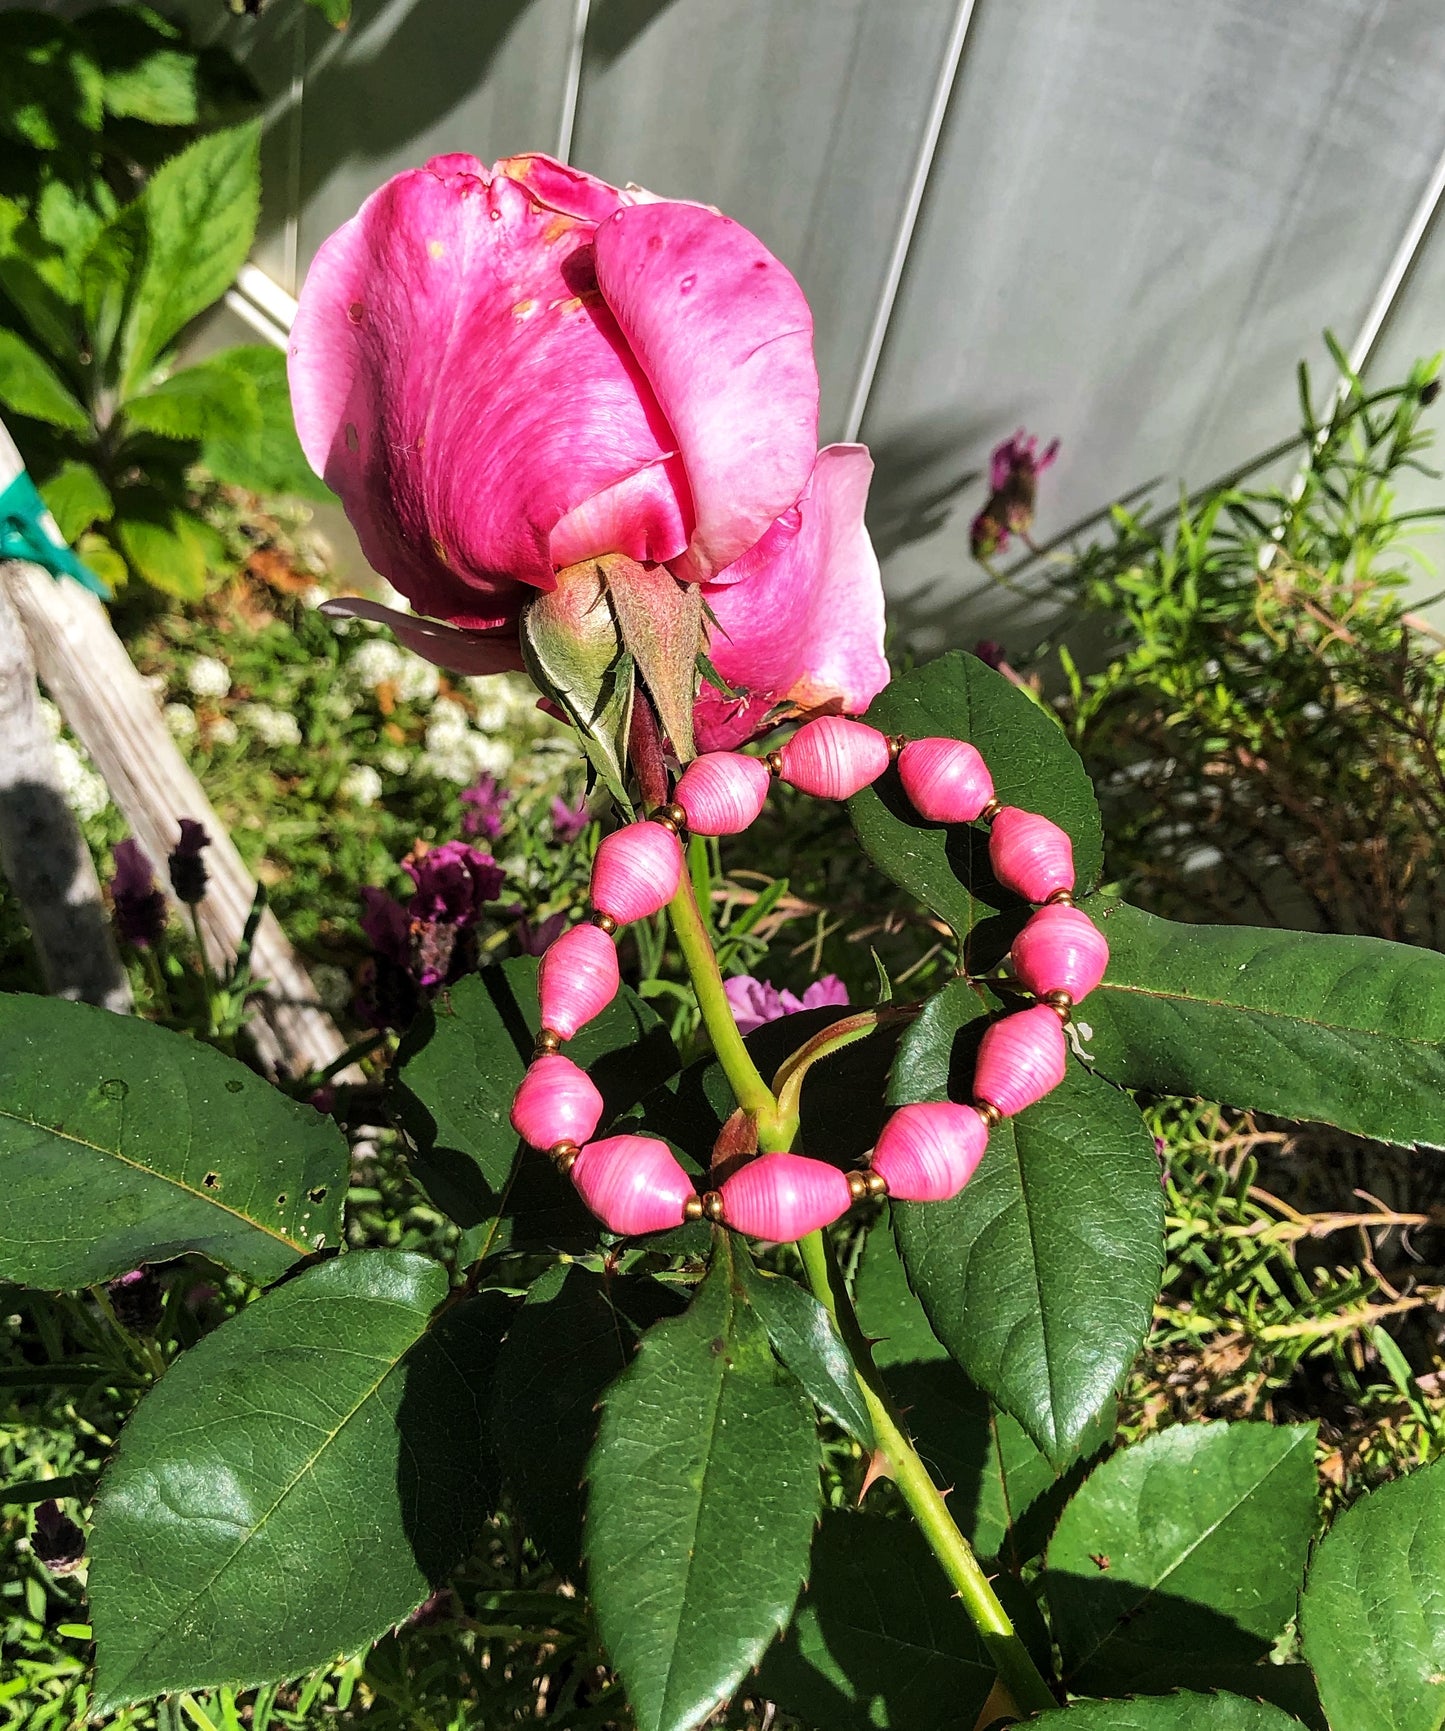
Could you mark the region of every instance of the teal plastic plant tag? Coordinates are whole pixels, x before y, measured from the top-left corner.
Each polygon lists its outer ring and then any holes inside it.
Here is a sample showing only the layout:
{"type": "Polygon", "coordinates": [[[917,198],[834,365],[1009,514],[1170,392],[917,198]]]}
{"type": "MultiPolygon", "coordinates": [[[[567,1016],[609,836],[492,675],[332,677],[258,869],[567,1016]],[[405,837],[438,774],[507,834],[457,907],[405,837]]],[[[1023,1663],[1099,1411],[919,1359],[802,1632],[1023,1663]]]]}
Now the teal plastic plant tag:
{"type": "Polygon", "coordinates": [[[28,473],[23,469],[0,493],[0,560],[26,560],[40,565],[57,577],[69,576],[103,599],[111,597],[109,587],[76,556],[48,525],[49,512],[28,473]]]}

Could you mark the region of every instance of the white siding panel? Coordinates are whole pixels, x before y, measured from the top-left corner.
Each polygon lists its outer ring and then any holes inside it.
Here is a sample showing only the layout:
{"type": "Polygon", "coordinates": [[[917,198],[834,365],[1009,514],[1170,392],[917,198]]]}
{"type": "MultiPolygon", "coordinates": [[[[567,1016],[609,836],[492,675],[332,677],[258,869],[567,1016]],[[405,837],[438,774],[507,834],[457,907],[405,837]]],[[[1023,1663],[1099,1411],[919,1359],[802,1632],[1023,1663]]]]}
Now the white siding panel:
{"type": "Polygon", "coordinates": [[[1292,366],[1327,324],[1351,341],[1443,142],[1437,95],[1445,86],[1445,36],[1438,0],[1166,0],[984,0],[979,7],[864,427],[883,468],[876,513],[903,619],[957,642],[1027,628],[1017,601],[985,583],[967,556],[967,522],[982,489],[959,484],[982,468],[990,445],[1021,422],[1065,445],[1046,482],[1039,529],[1045,539],[1154,478],[1201,483],[1285,435],[1294,421],[1292,366]],[[943,525],[910,545],[896,546],[930,500],[943,525]]]}

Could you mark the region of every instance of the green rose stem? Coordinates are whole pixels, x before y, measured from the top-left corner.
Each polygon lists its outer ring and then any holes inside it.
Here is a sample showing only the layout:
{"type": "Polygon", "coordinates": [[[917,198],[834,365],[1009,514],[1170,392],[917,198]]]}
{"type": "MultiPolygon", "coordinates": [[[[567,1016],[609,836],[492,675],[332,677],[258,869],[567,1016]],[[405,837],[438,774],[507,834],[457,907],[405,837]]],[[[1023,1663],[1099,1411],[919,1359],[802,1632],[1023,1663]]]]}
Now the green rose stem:
{"type": "MultiPolygon", "coordinates": [[[[1039,1672],[912,1443],[878,1371],[823,1232],[813,1232],[797,1242],[811,1289],[833,1318],[850,1357],[882,1451],[900,1491],[994,1661],[1001,1681],[1023,1714],[1055,1709],[1058,1703],[1039,1672]]],[[[798,1118],[795,1100],[782,1108],[751,1059],[729,1006],[715,954],[690,875],[685,871],[668,912],[689,973],[705,1026],[739,1107],[755,1116],[761,1151],[787,1151],[797,1133],[798,1118]]]]}
{"type": "Polygon", "coordinates": [[[764,1125],[772,1129],[778,1113],[778,1104],[748,1052],[728,1004],[716,956],[699,906],[690,873],[683,871],[677,891],[669,905],[669,917],[690,976],[702,1016],[716,1054],[739,1106],[757,1119],[761,1147],[770,1145],[764,1141],[764,1125]]]}
{"type": "Polygon", "coordinates": [[[1022,1714],[1053,1710],[1059,1705],[1015,1629],[969,1545],[952,1518],[944,1498],[903,1429],[901,1419],[871,1355],[828,1241],[820,1230],[797,1241],[812,1292],[831,1314],[850,1356],[880,1448],[886,1458],[893,1479],[995,1663],[999,1678],[1022,1714]]]}

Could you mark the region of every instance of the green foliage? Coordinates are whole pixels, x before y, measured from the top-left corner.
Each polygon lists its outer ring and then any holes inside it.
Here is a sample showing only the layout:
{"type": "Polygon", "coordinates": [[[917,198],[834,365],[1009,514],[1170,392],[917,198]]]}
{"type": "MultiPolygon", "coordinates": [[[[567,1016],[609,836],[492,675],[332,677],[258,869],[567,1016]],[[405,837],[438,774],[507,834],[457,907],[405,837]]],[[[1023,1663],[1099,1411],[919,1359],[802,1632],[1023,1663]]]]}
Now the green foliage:
{"type": "Polygon", "coordinates": [[[806,1570],[811,1534],[819,1512],[818,1449],[809,1406],[802,1389],[774,1358],[764,1326],[746,1297],[728,1238],[720,1237],[711,1270],[684,1316],[659,1324],[646,1338],[631,1368],[609,1391],[591,1464],[587,1554],[592,1598],[604,1644],[623,1681],[640,1731],[685,1731],[731,1693],[788,1618],[806,1570]]]}
{"type": "Polygon", "coordinates": [[[1063,1731],[1287,1731],[1300,1721],[1272,1706],[1230,1695],[1180,1693],[1163,1699],[1077,1703],[1062,1712],[1048,1715],[1040,1724],[1063,1731]]]}
{"type": "Polygon", "coordinates": [[[1111,1082],[1157,1092],[1193,1095],[1286,1117],[1317,1120],[1384,1141],[1445,1144],[1445,958],[1432,952],[1365,937],[1334,936],[1230,926],[1202,927],[1171,923],[1109,899],[1096,897],[1088,906],[1111,944],[1108,976],[1081,1014],[1089,1029],[1083,1041],[1090,1061],[1111,1082]]]}
{"type": "Polygon", "coordinates": [[[949,1506],[978,1553],[1017,1573],[1040,1555],[1064,1501],[1082,1477],[1086,1464],[1111,1444],[1115,1429],[1115,1406],[1111,1400],[1082,1436],[1078,1452],[1061,1470],[1036,1448],[1017,1421],[996,1407],[968,1381],[929,1326],[922,1306],[913,1293],[886,1221],[869,1231],[855,1278],[855,1304],[863,1332],[876,1341],[874,1357],[906,1417],[908,1428],[925,1461],[952,1489],[949,1506]]]}
{"type": "Polygon", "coordinates": [[[346,1147],[333,1124],[283,1096],[243,1066],[206,1047],[178,1039],[144,1022],[57,1000],[0,997],[0,1177],[7,1204],[0,1236],[0,1274],[10,1280],[60,1289],[113,1278],[144,1260],[163,1260],[192,1248],[255,1280],[274,1279],[305,1254],[338,1241],[346,1170],[346,1147]]]}
{"type": "Polygon", "coordinates": [[[808,1723],[839,1731],[872,1731],[876,1726],[908,1731],[943,1731],[974,1722],[989,1694],[994,1676],[992,1663],[916,1529],[895,1520],[834,1510],[825,1516],[814,1541],[807,1588],[784,1642],[767,1655],[760,1678],[770,1698],[808,1723]]]}
{"type": "Polygon", "coordinates": [[[745,1250],[738,1250],[738,1260],[749,1302],[761,1319],[778,1358],[790,1370],[821,1410],[868,1450],[875,1446],[872,1424],[858,1387],[854,1370],[832,1322],[822,1305],[792,1280],[771,1276],[756,1270],[745,1250]]]}
{"type": "Polygon", "coordinates": [[[169,1690],[223,1684],[243,1686],[295,1674],[379,1636],[415,1608],[463,1556],[496,1499],[478,1411],[500,1328],[495,1294],[437,1311],[448,1290],[442,1269],[422,1257],[370,1251],[312,1267],[253,1304],[181,1359],[134,1415],[97,1502],[90,1588],[97,1642],[96,1708],[104,1711],[169,1690]]]}
{"type": "Polygon", "coordinates": [[[1445,1540],[1445,1463],[1436,1463],[1363,1499],[1341,1515],[1315,1550],[1301,1606],[1303,1652],[1318,1677],[1321,1697],[1333,1731],[1434,1731],[1445,1715],[1445,1589],[1437,1563],[1445,1540]]]}
{"type": "Polygon", "coordinates": [[[28,466],[69,539],[85,538],[84,557],[110,582],[129,573],[172,597],[196,601],[229,563],[224,546],[198,515],[188,471],[200,460],[231,485],[328,497],[308,471],[296,442],[279,354],[241,347],[176,371],[174,346],[188,325],[227,290],[250,251],[259,209],[259,121],[215,127],[238,107],[239,80],[187,45],[178,29],[143,7],[105,8],[72,24],[31,12],[0,16],[0,57],[7,65],[0,101],[15,143],[9,178],[0,184],[0,401],[28,466]]]}
{"type": "Polygon", "coordinates": [[[1177,1426],[1116,1454],[1094,1470],[1064,1510],[1047,1550],[1045,1579],[1069,1685],[1083,1694],[1124,1693],[1210,1679],[1212,1666],[1260,1661],[1293,1615],[1317,1518],[1312,1426],[1216,1424],[1177,1426]]]}
{"type": "Polygon", "coordinates": [[[580,1571],[584,1509],[583,1478],[586,1461],[596,1438],[600,1398],[631,1360],[644,1328],[675,1307],[669,1290],[650,1278],[619,1276],[608,1280],[576,1264],[554,1266],[534,1282],[512,1321],[498,1358],[491,1422],[506,1482],[522,1513],[527,1532],[564,1573],[576,1578],[580,1571]]]}
{"type": "Polygon", "coordinates": [[[1105,669],[1086,676],[1061,652],[1069,686],[1061,714],[1094,779],[1109,834],[1108,876],[1155,912],[1188,919],[1217,918],[1444,944],[1445,814],[1445,663],[1436,632],[1411,606],[1411,589],[1434,585],[1410,538],[1434,510],[1402,510],[1398,485],[1423,472],[1430,436],[1421,418],[1439,388],[1434,361],[1416,366],[1403,386],[1371,390],[1344,370],[1342,399],[1324,424],[1308,407],[1316,389],[1302,368],[1300,472],[1277,485],[1215,488],[1163,516],[1115,509],[1113,543],[1086,548],[1056,581],[1074,621],[1082,611],[1104,621],[1118,644],[1105,669]]]}
{"type": "MultiPolygon", "coordinates": [[[[973,1381],[1018,1420],[1039,1447],[1056,1462],[1068,1457],[1121,1379],[1143,1340],[1161,1268],[1162,1200],[1153,1148],[1129,1099],[1072,1063],[1064,1082],[1045,1099],[991,1133],[987,1157],[970,1183],[954,1200],[936,1204],[895,1204],[894,1215],[902,1255],[934,1330],[973,1381]]],[[[960,980],[938,995],[903,1036],[890,1085],[891,1103],[968,1096],[984,1007],[972,985],[960,980]]]]}

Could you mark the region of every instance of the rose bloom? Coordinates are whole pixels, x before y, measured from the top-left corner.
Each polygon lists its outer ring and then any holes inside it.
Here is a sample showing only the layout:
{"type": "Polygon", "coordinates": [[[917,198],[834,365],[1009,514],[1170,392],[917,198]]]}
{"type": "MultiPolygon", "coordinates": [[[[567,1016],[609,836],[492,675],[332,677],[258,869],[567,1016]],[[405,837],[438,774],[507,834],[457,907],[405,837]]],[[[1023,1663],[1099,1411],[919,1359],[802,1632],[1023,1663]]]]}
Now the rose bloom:
{"type": "Polygon", "coordinates": [[[556,587],[559,571],[614,553],[702,585],[710,612],[708,657],[739,698],[704,685],[695,714],[701,749],[724,748],[758,735],[772,711],[862,710],[886,682],[881,583],[862,517],[873,464],[863,446],[817,447],[818,388],[809,308],[794,278],[746,229],[707,207],[616,188],[542,155],[511,157],[489,169],[472,157],[452,154],[392,178],[317,253],[302,291],[288,364],[296,423],[307,458],[341,498],[370,562],[406,597],[420,618],[353,601],[349,610],[390,624],[406,645],[452,670],[473,674],[519,668],[518,617],[529,596],[556,587]]]}

